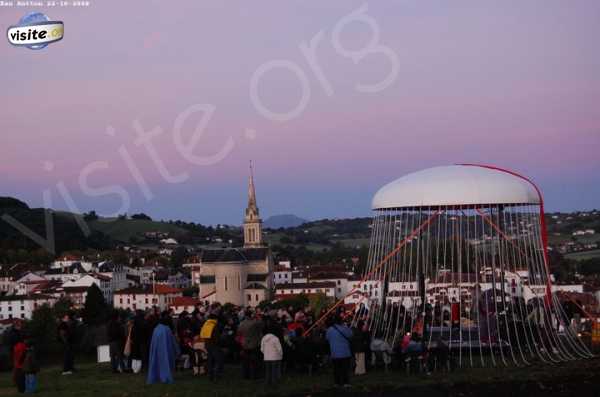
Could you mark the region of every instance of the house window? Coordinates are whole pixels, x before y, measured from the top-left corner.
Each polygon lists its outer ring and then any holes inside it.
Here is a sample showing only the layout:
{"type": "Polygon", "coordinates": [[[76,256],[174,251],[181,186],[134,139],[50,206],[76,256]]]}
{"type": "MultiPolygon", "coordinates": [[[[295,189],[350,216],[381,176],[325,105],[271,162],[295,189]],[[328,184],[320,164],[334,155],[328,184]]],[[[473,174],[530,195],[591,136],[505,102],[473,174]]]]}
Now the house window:
{"type": "Polygon", "coordinates": [[[227,292],[228,286],[228,280],[226,276],[224,279],[224,283],[225,287],[224,287],[227,292]]]}
{"type": "Polygon", "coordinates": [[[249,293],[247,296],[247,300],[250,302],[252,299],[251,295],[249,293]]]}
{"type": "Polygon", "coordinates": [[[258,302],[259,298],[258,294],[256,294],[255,298],[256,296],[256,302],[258,302]]]}

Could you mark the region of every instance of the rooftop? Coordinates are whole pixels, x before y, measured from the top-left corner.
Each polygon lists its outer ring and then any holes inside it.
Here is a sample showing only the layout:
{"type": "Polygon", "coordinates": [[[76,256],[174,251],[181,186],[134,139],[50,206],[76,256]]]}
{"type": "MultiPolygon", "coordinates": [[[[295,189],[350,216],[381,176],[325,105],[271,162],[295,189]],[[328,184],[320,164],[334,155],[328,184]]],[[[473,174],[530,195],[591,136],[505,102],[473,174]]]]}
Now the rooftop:
{"type": "Polygon", "coordinates": [[[115,295],[123,294],[127,295],[140,294],[154,294],[159,295],[180,293],[183,292],[179,289],[170,287],[166,285],[161,284],[157,284],[153,286],[151,285],[131,287],[120,290],[114,292],[115,295]]]}
{"type": "Polygon", "coordinates": [[[319,282],[297,283],[278,284],[276,287],[277,290],[298,289],[322,288],[335,288],[336,286],[335,282],[331,282],[327,281],[328,282],[319,282]]]}
{"type": "Polygon", "coordinates": [[[204,263],[231,262],[244,262],[266,260],[269,250],[266,246],[261,248],[233,248],[210,250],[203,250],[201,257],[201,262],[204,263]]]}

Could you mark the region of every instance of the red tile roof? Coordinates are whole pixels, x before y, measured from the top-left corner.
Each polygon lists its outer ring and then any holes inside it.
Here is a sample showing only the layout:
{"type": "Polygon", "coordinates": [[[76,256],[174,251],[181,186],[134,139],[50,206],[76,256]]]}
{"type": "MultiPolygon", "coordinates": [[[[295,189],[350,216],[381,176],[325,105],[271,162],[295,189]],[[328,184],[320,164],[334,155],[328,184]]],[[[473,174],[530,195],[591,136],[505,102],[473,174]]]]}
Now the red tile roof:
{"type": "Polygon", "coordinates": [[[144,287],[133,287],[122,289],[124,290],[115,291],[114,294],[121,295],[125,295],[144,294],[149,295],[154,293],[158,295],[171,294],[181,293],[182,291],[179,289],[175,288],[165,285],[157,284],[153,287],[152,285],[148,285],[144,287]]]}
{"type": "Polygon", "coordinates": [[[188,297],[182,296],[183,297],[178,297],[174,298],[172,304],[171,302],[170,307],[187,306],[194,306],[201,303],[198,299],[192,297],[188,297]]]}

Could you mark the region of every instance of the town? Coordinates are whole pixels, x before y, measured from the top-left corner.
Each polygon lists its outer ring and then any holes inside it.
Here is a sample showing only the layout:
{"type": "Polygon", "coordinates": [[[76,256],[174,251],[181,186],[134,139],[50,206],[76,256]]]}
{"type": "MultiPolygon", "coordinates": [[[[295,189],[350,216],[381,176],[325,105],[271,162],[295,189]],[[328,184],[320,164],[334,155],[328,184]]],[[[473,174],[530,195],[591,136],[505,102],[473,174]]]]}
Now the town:
{"type": "MultiPolygon", "coordinates": [[[[106,303],[114,308],[131,311],[157,309],[161,311],[170,310],[177,314],[186,311],[193,311],[196,306],[228,303],[244,307],[258,307],[262,303],[288,299],[294,296],[321,297],[331,303],[341,300],[350,311],[357,305],[383,300],[411,307],[422,303],[418,279],[382,283],[378,280],[363,280],[364,258],[360,257],[361,245],[342,251],[343,256],[327,261],[320,260],[318,250],[313,259],[288,257],[291,248],[276,244],[273,250],[263,237],[286,229],[262,230],[252,174],[249,180],[248,206],[244,212],[243,245],[239,247],[232,246],[237,236],[234,227],[220,227],[221,233],[205,239],[213,243],[213,247],[201,249],[181,244],[166,231],[146,231],[135,239],[149,243],[136,245],[119,245],[108,254],[120,259],[98,259],[107,256],[101,251],[79,256],[66,252],[47,263],[3,263],[0,269],[0,323],[5,329],[16,319],[31,319],[35,310],[44,304],[52,306],[59,300],[66,301],[74,311],[83,309],[90,288],[97,287],[106,303]],[[175,254],[181,257],[179,266],[172,265],[172,258],[175,254]],[[287,251],[283,256],[276,250],[287,251]]],[[[590,226],[581,229],[581,225],[600,225],[600,211],[593,211],[568,214],[549,214],[550,250],[556,263],[553,269],[563,266],[557,273],[562,276],[557,280],[552,274],[553,289],[564,302],[573,302],[582,309],[582,314],[600,312],[600,255],[597,249],[600,238],[590,226]],[[581,273],[582,264],[587,264],[585,272],[581,273]]],[[[453,299],[462,299],[467,305],[473,302],[472,296],[476,288],[480,291],[492,289],[492,268],[481,268],[478,273],[457,274],[442,268],[430,278],[423,279],[426,303],[443,305],[448,310],[453,299]]],[[[526,303],[544,296],[545,286],[530,280],[527,268],[512,272],[506,271],[503,276],[504,289],[513,297],[523,298],[526,303]]],[[[305,223],[290,230],[302,230],[301,235],[313,234],[305,223]]],[[[358,220],[359,225],[366,225],[365,241],[373,225],[358,220]]],[[[471,241],[474,246],[486,241],[471,241]]]]}

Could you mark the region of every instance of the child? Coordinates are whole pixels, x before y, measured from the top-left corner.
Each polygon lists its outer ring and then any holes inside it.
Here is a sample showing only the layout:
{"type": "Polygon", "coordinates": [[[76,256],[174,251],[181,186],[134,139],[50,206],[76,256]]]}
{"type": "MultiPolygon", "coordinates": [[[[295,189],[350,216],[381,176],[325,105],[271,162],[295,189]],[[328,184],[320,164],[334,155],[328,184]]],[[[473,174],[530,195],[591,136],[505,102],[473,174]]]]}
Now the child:
{"type": "Polygon", "coordinates": [[[268,385],[277,383],[281,377],[281,363],[283,356],[283,350],[279,338],[275,336],[272,330],[267,330],[266,334],[261,341],[261,350],[264,356],[266,382],[268,385]]]}
{"type": "Polygon", "coordinates": [[[16,337],[16,342],[13,349],[13,380],[16,386],[19,393],[25,393],[25,375],[23,371],[23,366],[27,347],[23,341],[23,339],[20,335],[16,337]]]}
{"type": "Polygon", "coordinates": [[[35,351],[33,345],[30,340],[26,340],[26,347],[25,356],[22,369],[25,377],[25,393],[35,393],[37,386],[37,379],[36,375],[39,371],[39,365],[36,358],[35,351]]]}

